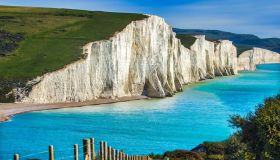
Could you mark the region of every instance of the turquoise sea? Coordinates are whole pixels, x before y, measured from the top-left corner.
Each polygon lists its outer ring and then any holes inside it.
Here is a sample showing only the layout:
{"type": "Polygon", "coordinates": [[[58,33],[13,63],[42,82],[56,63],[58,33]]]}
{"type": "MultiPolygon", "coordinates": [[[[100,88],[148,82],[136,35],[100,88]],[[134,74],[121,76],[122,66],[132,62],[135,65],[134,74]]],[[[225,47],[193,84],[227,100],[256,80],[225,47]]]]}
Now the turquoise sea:
{"type": "Polygon", "coordinates": [[[220,141],[226,139],[233,131],[229,126],[228,120],[230,115],[237,114],[245,115],[254,110],[256,105],[263,102],[264,98],[270,96],[275,95],[280,92],[280,64],[271,64],[267,65],[259,65],[256,72],[241,72],[238,76],[223,77],[212,80],[208,80],[197,84],[188,85],[184,87],[184,91],[170,98],[145,100],[141,100],[111,104],[45,111],[27,113],[15,116],[10,122],[0,123],[0,160],[11,159],[14,153],[18,153],[26,158],[30,158],[34,157],[39,158],[46,159],[48,146],[50,144],[54,144],[56,159],[72,159],[66,157],[72,155],[73,150],[72,146],[76,143],[81,144],[82,139],[88,137],[95,137],[96,141],[105,140],[112,146],[119,149],[124,149],[126,153],[134,154],[162,153],[168,150],[181,149],[190,149],[205,141],[220,141]],[[39,153],[35,155],[31,154],[39,153]]]}

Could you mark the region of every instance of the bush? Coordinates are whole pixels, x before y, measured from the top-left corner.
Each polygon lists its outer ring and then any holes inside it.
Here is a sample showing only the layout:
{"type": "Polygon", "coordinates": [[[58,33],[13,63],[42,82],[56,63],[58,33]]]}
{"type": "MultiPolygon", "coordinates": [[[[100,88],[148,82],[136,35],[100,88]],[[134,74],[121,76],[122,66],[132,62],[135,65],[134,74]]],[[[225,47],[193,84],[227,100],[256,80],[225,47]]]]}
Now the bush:
{"type": "Polygon", "coordinates": [[[210,155],[205,159],[208,160],[224,160],[224,156],[219,154],[213,154],[215,155],[210,155]]]}
{"type": "Polygon", "coordinates": [[[206,153],[208,155],[223,155],[224,153],[224,145],[226,145],[222,142],[205,142],[201,145],[204,147],[205,147],[206,153]]]}
{"type": "Polygon", "coordinates": [[[236,159],[240,158],[245,159],[254,159],[259,160],[264,159],[269,160],[280,159],[280,95],[276,95],[278,96],[267,98],[263,104],[258,106],[255,113],[249,113],[246,117],[242,117],[238,115],[232,116],[230,122],[234,128],[240,129],[237,133],[228,140],[227,145],[226,151],[228,159],[236,159]]]}
{"type": "Polygon", "coordinates": [[[164,157],[160,154],[156,154],[153,153],[149,154],[149,157],[153,159],[162,159],[164,157]]]}
{"type": "Polygon", "coordinates": [[[164,153],[164,157],[168,157],[172,160],[181,160],[179,159],[186,160],[184,159],[191,160],[205,160],[197,153],[192,151],[182,150],[175,150],[173,151],[169,151],[164,153]]]}
{"type": "Polygon", "coordinates": [[[240,139],[240,135],[238,134],[236,134],[232,136],[227,140],[225,150],[225,159],[228,160],[253,160],[255,159],[255,155],[251,153],[248,149],[248,148],[246,144],[241,142],[240,139]]]}

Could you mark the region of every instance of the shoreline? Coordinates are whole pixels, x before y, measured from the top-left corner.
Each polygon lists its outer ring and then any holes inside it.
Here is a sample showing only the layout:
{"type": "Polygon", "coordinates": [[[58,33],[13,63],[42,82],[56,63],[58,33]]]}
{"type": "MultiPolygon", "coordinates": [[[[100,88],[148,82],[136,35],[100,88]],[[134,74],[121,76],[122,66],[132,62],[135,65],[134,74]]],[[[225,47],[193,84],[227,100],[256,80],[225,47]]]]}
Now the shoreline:
{"type": "MultiPolygon", "coordinates": [[[[123,97],[119,97],[116,99],[94,99],[89,101],[81,102],[71,102],[59,103],[39,104],[18,103],[0,103],[0,123],[4,122],[9,121],[12,116],[19,114],[36,111],[50,110],[57,109],[68,108],[81,107],[89,105],[96,105],[109,104],[121,102],[122,102],[145,99],[153,99],[153,98],[145,96],[127,96],[123,97]]],[[[235,76],[238,76],[238,74],[234,75],[232,75],[215,77],[214,79],[207,79],[192,83],[188,84],[184,84],[183,86],[198,85],[198,84],[219,78],[235,76]]]]}
{"type": "Polygon", "coordinates": [[[128,96],[124,97],[120,97],[116,99],[96,99],[88,101],[82,102],[73,102],[45,104],[37,104],[17,103],[0,103],[0,123],[8,121],[13,116],[18,114],[27,113],[25,112],[39,111],[57,109],[68,108],[77,107],[81,107],[89,105],[95,105],[108,104],[120,102],[124,102],[128,101],[146,99],[150,99],[149,97],[145,96],[128,96]]]}
{"type": "MultiPolygon", "coordinates": [[[[36,111],[50,110],[57,109],[68,108],[81,107],[89,105],[94,105],[109,104],[121,102],[122,102],[145,99],[152,99],[152,98],[145,96],[127,96],[123,97],[119,97],[116,99],[96,99],[88,101],[82,102],[72,102],[58,103],[42,104],[38,104],[18,103],[0,103],[0,123],[4,122],[9,121],[12,116],[19,114],[36,111]]],[[[225,76],[219,76],[221,77],[216,77],[213,79],[207,79],[192,83],[188,84],[184,84],[183,86],[196,85],[207,81],[216,79],[217,78],[221,78],[225,76]]],[[[238,74],[234,75],[230,75],[224,77],[226,77],[237,76],[238,74]]]]}

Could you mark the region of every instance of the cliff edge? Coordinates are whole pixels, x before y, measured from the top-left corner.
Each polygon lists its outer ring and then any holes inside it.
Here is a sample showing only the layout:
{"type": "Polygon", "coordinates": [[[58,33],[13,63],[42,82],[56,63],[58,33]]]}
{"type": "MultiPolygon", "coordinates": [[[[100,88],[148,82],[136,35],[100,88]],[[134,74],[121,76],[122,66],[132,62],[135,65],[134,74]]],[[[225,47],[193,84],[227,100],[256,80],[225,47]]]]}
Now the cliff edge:
{"type": "Polygon", "coordinates": [[[182,89],[183,84],[191,83],[217,76],[237,74],[237,62],[236,49],[230,41],[224,40],[215,43],[205,40],[205,36],[197,36],[195,42],[190,49],[184,47],[176,37],[171,27],[162,18],[155,16],[149,16],[148,18],[130,23],[124,30],[116,34],[108,40],[92,42],[84,46],[83,50],[84,58],[68,65],[61,69],[54,72],[48,73],[29,82],[26,87],[13,89],[17,102],[36,103],[78,102],[102,98],[114,98],[126,96],[134,96],[145,95],[149,97],[160,97],[171,96],[182,89]]]}

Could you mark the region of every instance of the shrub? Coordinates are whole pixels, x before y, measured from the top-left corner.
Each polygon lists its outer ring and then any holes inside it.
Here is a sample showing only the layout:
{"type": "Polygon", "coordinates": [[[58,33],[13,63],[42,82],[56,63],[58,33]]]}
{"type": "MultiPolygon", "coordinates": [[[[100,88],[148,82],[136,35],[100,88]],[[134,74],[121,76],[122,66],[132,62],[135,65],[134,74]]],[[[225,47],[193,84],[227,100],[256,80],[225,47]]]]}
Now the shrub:
{"type": "Polygon", "coordinates": [[[232,126],[240,130],[233,136],[229,140],[227,146],[227,153],[229,158],[234,159],[239,156],[245,158],[258,160],[263,159],[269,160],[280,159],[280,98],[280,94],[276,95],[278,96],[267,98],[263,104],[259,105],[254,113],[249,113],[246,117],[242,117],[238,115],[232,116],[230,122],[232,126]]]}
{"type": "Polygon", "coordinates": [[[201,145],[204,147],[205,147],[206,153],[208,155],[223,155],[224,153],[224,145],[226,145],[222,142],[205,142],[201,145]]]}
{"type": "Polygon", "coordinates": [[[180,159],[195,160],[203,160],[203,158],[197,153],[192,151],[184,150],[175,150],[173,151],[169,151],[164,153],[164,157],[169,157],[170,159],[174,159],[178,160],[180,159]]]}
{"type": "Polygon", "coordinates": [[[219,154],[215,154],[213,155],[209,155],[206,160],[224,160],[224,156],[219,154]]]}

